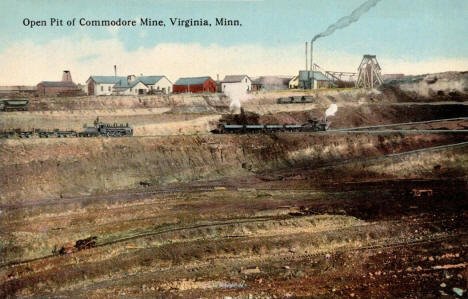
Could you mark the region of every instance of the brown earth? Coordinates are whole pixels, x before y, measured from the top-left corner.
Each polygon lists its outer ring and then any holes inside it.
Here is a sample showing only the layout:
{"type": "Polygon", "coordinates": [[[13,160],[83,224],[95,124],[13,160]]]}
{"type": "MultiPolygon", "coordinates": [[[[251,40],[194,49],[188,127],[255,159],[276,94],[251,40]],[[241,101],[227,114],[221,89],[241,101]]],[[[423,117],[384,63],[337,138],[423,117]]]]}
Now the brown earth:
{"type": "MultiPolygon", "coordinates": [[[[468,225],[467,176],[468,162],[466,133],[433,133],[429,134],[326,132],[322,133],[283,133],[264,135],[200,135],[120,138],[30,139],[0,140],[0,228],[0,297],[123,298],[278,298],[291,297],[336,298],[457,298],[459,289],[466,295],[468,287],[468,225]],[[72,245],[94,236],[97,246],[80,250],[72,245]]],[[[398,89],[364,91],[360,90],[318,91],[316,104],[275,105],[275,97],[282,94],[297,94],[302,91],[261,93],[244,107],[259,114],[262,122],[297,122],[319,117],[331,102],[338,102],[339,109],[332,125],[338,128],[467,116],[465,103],[435,103],[456,99],[448,93],[437,94],[438,90],[455,90],[466,94],[465,73],[447,73],[395,85],[398,89]],[[407,104],[409,100],[426,102],[407,104]]],[[[161,135],[202,133],[227,109],[209,97],[188,95],[180,97],[114,98],[83,98],[68,104],[62,99],[38,99],[37,110],[62,110],[2,113],[1,126],[68,125],[75,128],[99,115],[107,121],[132,122],[140,135],[161,135]]],[[[466,120],[395,127],[406,129],[466,128],[466,120]]]]}

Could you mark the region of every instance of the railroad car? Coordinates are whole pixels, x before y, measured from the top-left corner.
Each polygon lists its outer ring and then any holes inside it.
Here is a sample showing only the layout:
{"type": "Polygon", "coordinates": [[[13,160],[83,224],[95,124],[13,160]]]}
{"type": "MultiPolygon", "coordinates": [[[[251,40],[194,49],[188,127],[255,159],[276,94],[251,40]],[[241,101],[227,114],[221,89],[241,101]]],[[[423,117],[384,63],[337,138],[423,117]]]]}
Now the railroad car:
{"type": "Polygon", "coordinates": [[[94,126],[85,126],[84,131],[80,132],[72,130],[65,130],[55,129],[50,131],[39,129],[34,129],[30,131],[25,131],[18,129],[8,131],[4,131],[0,132],[0,138],[12,138],[16,137],[21,138],[29,138],[35,136],[42,138],[56,138],[79,137],[97,137],[101,136],[106,137],[116,137],[133,136],[133,128],[126,124],[111,124],[100,122],[98,117],[94,122],[94,126]]]}
{"type": "Polygon", "coordinates": [[[290,97],[286,97],[278,98],[277,101],[278,104],[285,104],[304,103],[313,103],[315,102],[313,97],[311,96],[292,96],[290,97]]]}
{"type": "Polygon", "coordinates": [[[8,112],[9,111],[26,111],[29,100],[27,99],[5,99],[0,101],[0,111],[8,112]]]}
{"type": "Polygon", "coordinates": [[[326,131],[330,124],[328,121],[324,122],[320,122],[315,120],[311,120],[305,124],[288,124],[284,125],[278,124],[271,125],[255,124],[230,124],[219,122],[217,128],[211,131],[212,133],[219,134],[237,134],[260,133],[289,132],[311,132],[326,131]]]}

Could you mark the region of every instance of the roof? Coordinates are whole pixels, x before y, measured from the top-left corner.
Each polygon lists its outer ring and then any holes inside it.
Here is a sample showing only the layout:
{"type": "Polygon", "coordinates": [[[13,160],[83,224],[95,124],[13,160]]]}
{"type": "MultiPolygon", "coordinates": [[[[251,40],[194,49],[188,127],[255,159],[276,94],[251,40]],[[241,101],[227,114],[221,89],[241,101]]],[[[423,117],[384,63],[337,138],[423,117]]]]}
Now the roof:
{"type": "Polygon", "coordinates": [[[313,80],[322,81],[330,81],[322,72],[316,71],[313,72],[313,76],[311,71],[307,71],[303,70],[304,71],[299,71],[299,77],[301,81],[304,81],[312,78],[312,77],[315,79],[313,80]]]}
{"type": "Polygon", "coordinates": [[[160,81],[163,78],[165,78],[165,76],[140,76],[136,78],[141,82],[146,85],[153,85],[160,81]]]}
{"type": "Polygon", "coordinates": [[[198,85],[202,84],[206,81],[210,79],[212,80],[211,77],[207,76],[208,77],[194,77],[180,78],[173,84],[176,85],[198,85]]]}
{"type": "Polygon", "coordinates": [[[279,85],[283,84],[288,85],[292,77],[290,76],[261,76],[257,78],[251,83],[255,84],[260,85],[279,85]]]}
{"type": "Polygon", "coordinates": [[[240,82],[246,77],[250,79],[248,80],[252,80],[246,75],[226,75],[223,81],[221,82],[226,83],[231,83],[240,82]]]}
{"type": "Polygon", "coordinates": [[[117,76],[89,76],[91,77],[87,80],[91,79],[97,83],[100,84],[114,84],[123,79],[127,80],[127,77],[117,76]]]}
{"type": "Polygon", "coordinates": [[[45,87],[77,87],[75,83],[67,81],[43,81],[38,84],[38,85],[40,84],[44,86],[45,87]]]}
{"type": "Polygon", "coordinates": [[[134,81],[129,84],[127,78],[123,76],[92,76],[87,80],[91,79],[99,84],[114,84],[113,88],[131,88],[135,86],[140,82],[146,85],[154,85],[162,79],[166,77],[162,75],[160,76],[141,76],[137,77],[134,81]]]}

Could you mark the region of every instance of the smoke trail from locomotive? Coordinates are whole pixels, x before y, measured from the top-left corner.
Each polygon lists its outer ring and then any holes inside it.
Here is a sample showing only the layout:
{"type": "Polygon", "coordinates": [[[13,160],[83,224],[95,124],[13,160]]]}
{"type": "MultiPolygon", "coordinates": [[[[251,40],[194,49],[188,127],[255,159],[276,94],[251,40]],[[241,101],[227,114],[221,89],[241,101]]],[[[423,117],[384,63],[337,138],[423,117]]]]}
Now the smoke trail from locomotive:
{"type": "Polygon", "coordinates": [[[325,115],[324,119],[326,120],[328,116],[334,116],[338,109],[337,105],[335,104],[331,104],[327,110],[325,111],[325,115]]]}
{"type": "Polygon", "coordinates": [[[323,32],[315,36],[312,41],[313,42],[319,38],[328,36],[338,29],[342,29],[359,20],[362,15],[364,14],[382,0],[368,0],[362,4],[357,8],[349,15],[341,18],[335,23],[331,25],[323,32]]]}

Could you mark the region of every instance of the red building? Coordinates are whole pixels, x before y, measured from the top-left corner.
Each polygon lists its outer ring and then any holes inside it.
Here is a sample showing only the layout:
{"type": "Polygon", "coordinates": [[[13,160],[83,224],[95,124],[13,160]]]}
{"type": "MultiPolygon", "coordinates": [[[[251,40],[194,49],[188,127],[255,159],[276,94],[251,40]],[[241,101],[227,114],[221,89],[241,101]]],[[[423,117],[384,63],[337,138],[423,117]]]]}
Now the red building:
{"type": "Polygon", "coordinates": [[[185,93],[183,92],[201,93],[206,92],[211,93],[215,93],[217,86],[216,82],[210,77],[192,77],[190,78],[179,78],[173,86],[173,93],[185,93]]]}
{"type": "Polygon", "coordinates": [[[82,94],[81,90],[72,80],[70,71],[67,70],[63,72],[62,81],[43,81],[37,84],[37,94],[40,96],[73,96],[82,94]]]}

